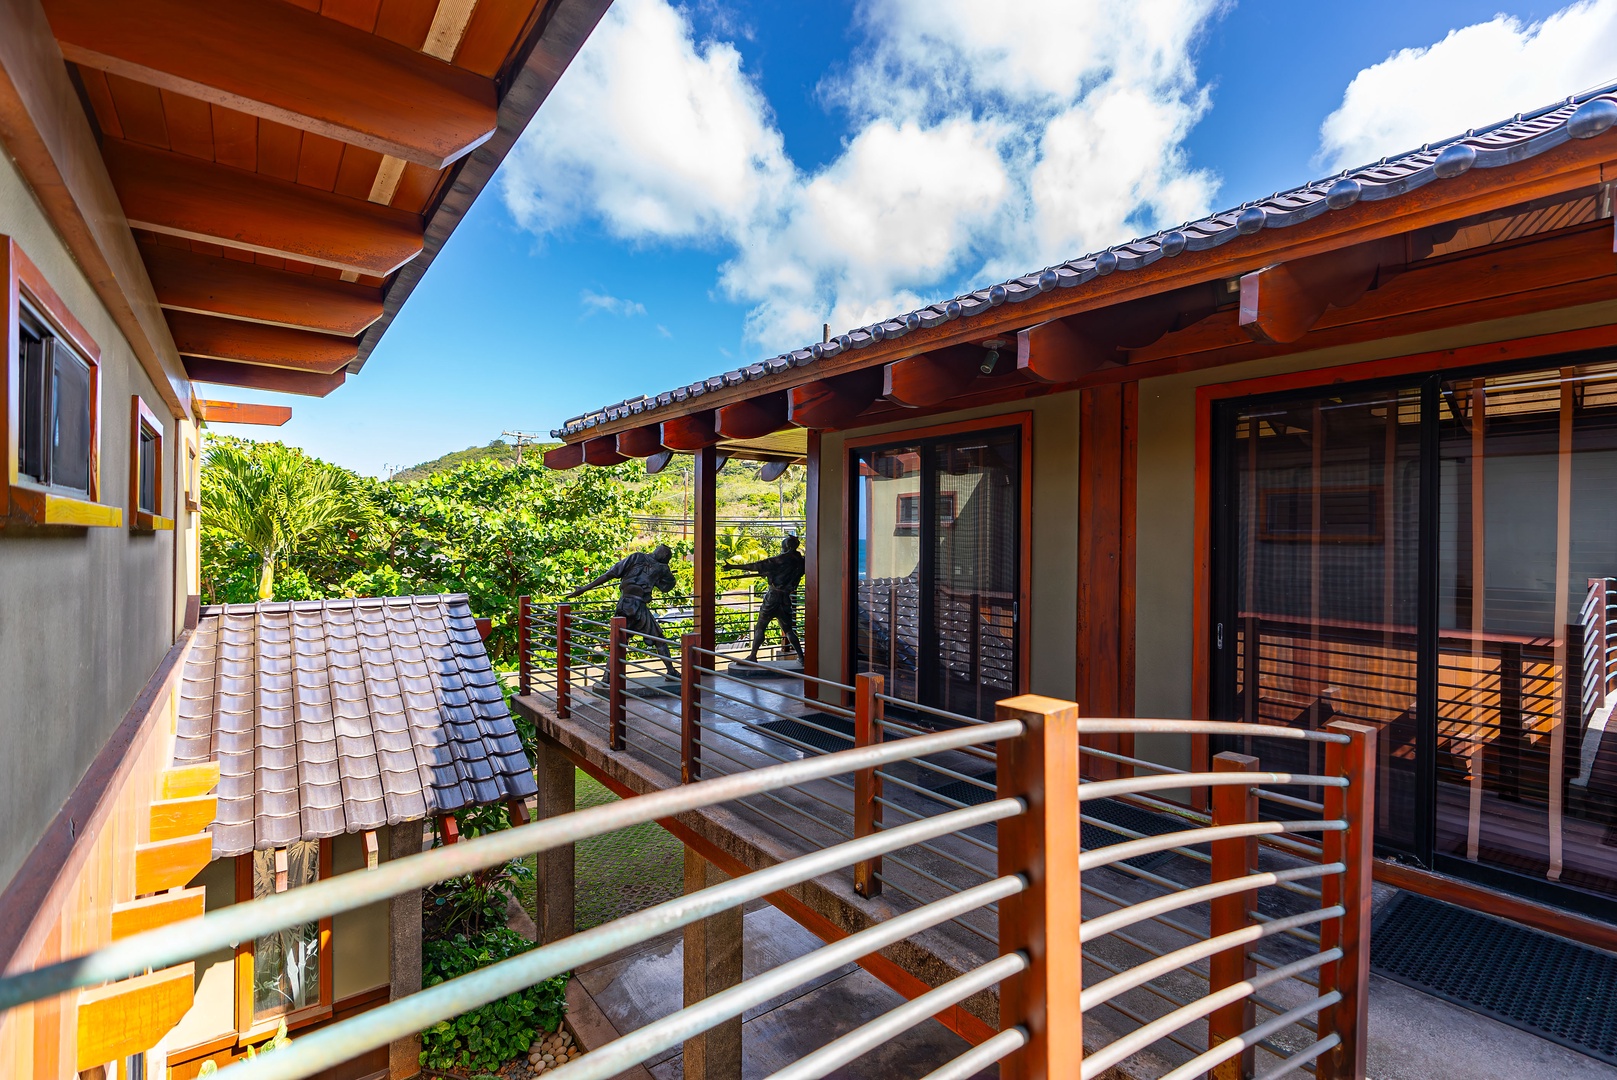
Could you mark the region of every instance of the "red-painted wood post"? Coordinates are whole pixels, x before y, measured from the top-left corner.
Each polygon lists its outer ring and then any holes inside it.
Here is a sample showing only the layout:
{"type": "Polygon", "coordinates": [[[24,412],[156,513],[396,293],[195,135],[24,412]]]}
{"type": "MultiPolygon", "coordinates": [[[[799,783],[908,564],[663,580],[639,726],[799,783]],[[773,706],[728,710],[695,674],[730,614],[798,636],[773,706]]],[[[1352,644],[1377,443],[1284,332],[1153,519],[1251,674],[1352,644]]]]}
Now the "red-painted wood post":
{"type": "MultiPolygon", "coordinates": [[[[877,695],[884,693],[885,678],[879,674],[861,673],[855,676],[855,712],[854,745],[860,747],[876,745],[882,741],[883,703],[877,695]]],[[[879,829],[882,818],[881,806],[882,782],[875,768],[857,770],[854,777],[854,834],[856,838],[871,835],[879,829]]],[[[880,855],[854,864],[854,888],[859,895],[870,898],[880,895],[883,886],[878,876],[882,871],[882,860],[880,855]]]]}
{"type": "Polygon", "coordinates": [[[570,664],[571,604],[558,604],[556,611],[555,712],[557,719],[566,719],[570,718],[571,694],[570,664]]]}
{"type": "Polygon", "coordinates": [[[524,595],[518,598],[517,619],[517,641],[519,657],[519,693],[525,696],[531,693],[531,646],[529,632],[530,608],[530,596],[524,595]]]}
{"type": "Polygon", "coordinates": [[[1350,786],[1324,788],[1324,818],[1347,821],[1347,831],[1323,833],[1323,861],[1344,863],[1345,872],[1321,879],[1322,906],[1340,905],[1347,910],[1341,918],[1322,923],[1320,930],[1320,949],[1341,948],[1344,957],[1320,968],[1320,990],[1337,989],[1342,1000],[1320,1015],[1319,1036],[1334,1032],[1342,1041],[1318,1060],[1318,1080],[1358,1080],[1365,1076],[1367,1042],[1376,742],[1375,728],[1346,721],[1332,721],[1325,730],[1350,737],[1348,744],[1326,744],[1325,774],[1346,777],[1350,786]]]}
{"type": "Polygon", "coordinates": [[[1028,1044],[999,1063],[1001,1080],[1065,1080],[1082,1075],[1083,1028],[1079,994],[1082,985],[1079,806],[1078,705],[1035,695],[1021,695],[996,704],[996,721],[1021,720],[1027,729],[1022,736],[997,742],[997,798],[1022,798],[1028,810],[998,823],[998,874],[1025,876],[1028,888],[999,903],[999,949],[1002,954],[1020,950],[1027,954],[1030,967],[1001,984],[1000,1030],[1021,1026],[1027,1031],[1028,1044]]]}
{"type": "MultiPolygon", "coordinates": [[[[1257,838],[1247,837],[1211,841],[1211,882],[1216,883],[1247,877],[1257,867],[1257,838]]],[[[1258,820],[1258,800],[1251,785],[1212,786],[1212,826],[1250,823],[1258,820]]],[[[1250,890],[1213,899],[1210,903],[1210,937],[1235,932],[1252,925],[1256,902],[1256,890],[1250,890]]],[[[1235,1039],[1255,1025],[1255,1005],[1249,997],[1217,1009],[1208,1017],[1207,1048],[1235,1039]]],[[[1241,983],[1257,974],[1246,944],[1212,955],[1209,966],[1209,994],[1241,983]]],[[[1249,1047],[1237,1056],[1216,1065],[1209,1073],[1211,1080],[1248,1080],[1255,1075],[1255,1048],[1249,1047]]],[[[1257,772],[1258,758],[1226,751],[1213,758],[1213,772],[1257,772]]]]}
{"type": "Polygon", "coordinates": [[[626,675],[628,635],[624,616],[614,616],[610,621],[607,673],[608,681],[608,705],[609,749],[616,751],[626,750],[626,675]]]}
{"type": "Polygon", "coordinates": [[[699,731],[700,681],[697,669],[700,634],[690,633],[681,636],[681,783],[690,783],[700,778],[701,772],[699,731]]]}

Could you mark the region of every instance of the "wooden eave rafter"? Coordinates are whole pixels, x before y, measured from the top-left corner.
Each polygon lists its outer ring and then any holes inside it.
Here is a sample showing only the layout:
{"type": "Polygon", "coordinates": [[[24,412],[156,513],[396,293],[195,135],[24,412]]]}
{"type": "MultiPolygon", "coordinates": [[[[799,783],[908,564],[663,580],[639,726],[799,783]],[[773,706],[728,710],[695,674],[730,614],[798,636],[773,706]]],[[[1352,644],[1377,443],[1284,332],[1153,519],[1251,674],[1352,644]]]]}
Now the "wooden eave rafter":
{"type": "Polygon", "coordinates": [[[330,375],[227,361],[186,357],[185,362],[187,372],[194,381],[317,397],[323,397],[343,384],[347,372],[339,371],[330,375]]]}
{"type": "Polygon", "coordinates": [[[102,152],[131,227],[375,277],[388,276],[422,251],[423,225],[419,215],[276,178],[122,140],[105,137],[102,152]]]}
{"type": "Polygon", "coordinates": [[[495,132],[497,105],[495,82],[293,4],[241,0],[44,0],[45,10],[67,60],[435,169],[442,169],[485,142],[495,132]]]}
{"type": "Polygon", "coordinates": [[[168,309],[348,337],[357,336],[382,316],[382,289],[210,256],[161,245],[144,245],[142,250],[159,302],[168,309]]]}
{"type": "MultiPolygon", "coordinates": [[[[1607,137],[1569,142],[1509,167],[1470,171],[1387,201],[1360,203],[1284,229],[1269,229],[1207,250],[1161,259],[1137,270],[1120,271],[1072,290],[1054,289],[1016,304],[1007,303],[967,320],[947,322],[824,359],[779,378],[721,387],[684,403],[660,408],[652,415],[665,424],[685,411],[714,409],[756,396],[882,365],[951,346],[1012,337],[1018,330],[1190,286],[1213,286],[1272,265],[1330,253],[1617,178],[1617,139],[1607,137]]],[[[609,421],[565,437],[570,442],[645,424],[645,419],[634,417],[609,421]]],[[[1124,342],[1130,363],[1100,373],[1099,378],[1133,377],[1138,359],[1124,342]]],[[[1309,347],[1317,329],[1281,352],[1309,347]]],[[[1319,327],[1330,326],[1335,311],[1324,312],[1319,327]]],[[[1176,336],[1170,327],[1163,347],[1176,336]]],[[[1142,342],[1143,352],[1152,353],[1154,347],[1142,342]]],[[[1367,300],[1344,310],[1358,311],[1367,300]]]]}
{"type": "Polygon", "coordinates": [[[349,338],[176,310],[170,310],[166,316],[177,348],[185,356],[240,362],[326,374],[342,371],[358,354],[357,342],[349,338]]]}
{"type": "Polygon", "coordinates": [[[273,405],[212,400],[200,400],[196,403],[205,423],[226,423],[265,426],[282,426],[290,420],[293,411],[290,407],[273,405]]]}

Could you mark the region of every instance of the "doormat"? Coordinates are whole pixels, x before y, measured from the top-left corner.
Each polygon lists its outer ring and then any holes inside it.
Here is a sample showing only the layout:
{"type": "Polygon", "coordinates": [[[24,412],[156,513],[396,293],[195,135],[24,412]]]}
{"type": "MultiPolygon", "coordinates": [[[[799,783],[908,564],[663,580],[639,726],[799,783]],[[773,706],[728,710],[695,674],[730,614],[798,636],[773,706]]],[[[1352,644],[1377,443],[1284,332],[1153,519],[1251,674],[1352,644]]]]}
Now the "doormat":
{"type": "Polygon", "coordinates": [[[1374,920],[1371,943],[1371,971],[1613,1065],[1617,1065],[1617,957],[1567,940],[1414,894],[1400,892],[1374,920]]]}
{"type": "Polygon", "coordinates": [[[802,743],[828,753],[853,749],[854,722],[850,719],[821,712],[804,713],[799,719],[783,719],[759,725],[759,730],[794,749],[802,750],[802,743]]]}

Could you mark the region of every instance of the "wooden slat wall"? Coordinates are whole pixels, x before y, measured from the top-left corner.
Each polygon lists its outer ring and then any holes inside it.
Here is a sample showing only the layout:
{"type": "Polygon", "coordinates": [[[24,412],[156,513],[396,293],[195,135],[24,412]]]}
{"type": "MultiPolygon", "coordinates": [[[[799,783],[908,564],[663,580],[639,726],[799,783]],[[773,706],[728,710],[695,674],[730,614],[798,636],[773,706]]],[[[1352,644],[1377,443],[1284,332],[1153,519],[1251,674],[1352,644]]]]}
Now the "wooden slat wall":
{"type": "MultiPolygon", "coordinates": [[[[7,964],[7,971],[24,970],[89,952],[112,943],[112,906],[135,898],[135,847],[149,840],[152,803],[160,797],[163,773],[172,761],[178,695],[176,678],[155,697],[127,754],[132,760],[116,790],[106,792],[80,822],[73,848],[86,848],[69,878],[58,883],[22,938],[23,944],[7,964]]],[[[73,1074],[77,1056],[77,996],[69,996],[16,1009],[0,1016],[0,1076],[56,1078],[73,1074]]],[[[184,664],[183,651],[169,670],[177,672],[184,664]]]]}

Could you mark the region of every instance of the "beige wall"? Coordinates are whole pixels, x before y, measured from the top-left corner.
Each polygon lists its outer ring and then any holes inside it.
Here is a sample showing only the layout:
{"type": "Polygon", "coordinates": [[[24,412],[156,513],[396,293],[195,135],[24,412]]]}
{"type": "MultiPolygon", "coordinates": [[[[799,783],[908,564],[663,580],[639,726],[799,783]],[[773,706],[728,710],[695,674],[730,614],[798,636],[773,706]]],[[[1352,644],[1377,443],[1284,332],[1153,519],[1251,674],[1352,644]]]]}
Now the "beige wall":
{"type": "MultiPolygon", "coordinates": [[[[1197,387],[1498,341],[1617,321],[1617,301],[1530,317],[1479,323],[1458,329],[1414,335],[1142,381],[1139,396],[1139,433],[1136,650],[1137,654],[1137,715],[1183,719],[1192,716],[1193,586],[1195,479],[1195,408],[1197,387]]],[[[1141,738],[1136,745],[1141,754],[1174,765],[1188,765],[1188,748],[1179,741],[1141,738]]]]}
{"type": "Polygon", "coordinates": [[[1077,579],[1076,570],[1078,495],[1078,394],[1066,393],[953,413],[920,417],[910,421],[826,434],[822,440],[818,521],[820,550],[809,555],[818,560],[821,589],[819,648],[822,677],[842,679],[845,598],[843,551],[845,502],[844,480],[847,439],[889,433],[900,439],[905,430],[1009,413],[1033,413],[1031,578],[1032,588],[1029,671],[1031,692],[1070,699],[1074,694],[1077,579]]]}
{"type": "MultiPolygon", "coordinates": [[[[176,586],[176,543],[189,544],[188,520],[175,532],[133,533],[127,528],[34,530],[0,529],[0,746],[0,885],[8,882],[139,693],[173,641],[186,589],[176,586]]],[[[183,442],[159,395],[10,161],[0,152],[0,233],[14,239],[101,348],[101,502],[123,507],[127,523],[131,394],[139,393],[164,423],[165,451],[183,442]]],[[[175,516],[177,489],[171,453],[163,514],[175,516]]]]}

